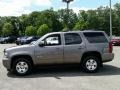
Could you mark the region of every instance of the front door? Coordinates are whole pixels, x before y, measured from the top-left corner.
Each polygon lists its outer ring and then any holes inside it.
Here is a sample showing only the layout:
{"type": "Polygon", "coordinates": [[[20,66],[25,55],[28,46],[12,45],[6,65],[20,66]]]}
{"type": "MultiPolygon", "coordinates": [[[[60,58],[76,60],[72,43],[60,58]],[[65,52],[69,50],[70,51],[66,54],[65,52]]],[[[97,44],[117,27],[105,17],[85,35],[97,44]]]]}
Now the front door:
{"type": "Polygon", "coordinates": [[[46,44],[42,47],[38,46],[39,47],[36,47],[35,51],[35,55],[39,64],[58,64],[63,63],[63,46],[61,42],[61,38],[60,34],[54,34],[53,36],[53,34],[48,36],[43,40],[45,43],[46,44]]]}

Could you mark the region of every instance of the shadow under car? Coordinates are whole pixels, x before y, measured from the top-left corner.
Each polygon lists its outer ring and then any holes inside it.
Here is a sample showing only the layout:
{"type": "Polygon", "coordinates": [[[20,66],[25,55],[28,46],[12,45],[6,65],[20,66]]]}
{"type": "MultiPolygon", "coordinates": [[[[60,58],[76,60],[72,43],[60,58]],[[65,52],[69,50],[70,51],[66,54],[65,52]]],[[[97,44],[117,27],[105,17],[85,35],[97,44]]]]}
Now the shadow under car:
{"type": "Polygon", "coordinates": [[[16,76],[13,74],[9,72],[8,71],[8,75],[7,73],[8,77],[15,78],[35,78],[50,77],[54,77],[58,79],[60,79],[60,77],[70,77],[85,76],[105,76],[116,75],[120,75],[120,68],[115,66],[110,65],[106,65],[106,63],[100,70],[99,72],[95,73],[86,73],[82,72],[81,68],[79,68],[81,67],[77,65],[67,66],[54,66],[42,67],[34,69],[32,73],[30,75],[24,76],[20,77],[22,76],[16,76]]]}

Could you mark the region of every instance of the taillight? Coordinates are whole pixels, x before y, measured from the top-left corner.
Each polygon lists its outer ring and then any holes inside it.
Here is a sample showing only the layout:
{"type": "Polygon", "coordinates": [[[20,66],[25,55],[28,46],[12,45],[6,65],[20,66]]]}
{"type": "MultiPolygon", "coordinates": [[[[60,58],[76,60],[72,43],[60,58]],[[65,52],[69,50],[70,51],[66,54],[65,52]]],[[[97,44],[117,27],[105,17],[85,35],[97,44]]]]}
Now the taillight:
{"type": "Polygon", "coordinates": [[[109,42],[109,53],[112,53],[113,49],[112,42],[109,42]]]}

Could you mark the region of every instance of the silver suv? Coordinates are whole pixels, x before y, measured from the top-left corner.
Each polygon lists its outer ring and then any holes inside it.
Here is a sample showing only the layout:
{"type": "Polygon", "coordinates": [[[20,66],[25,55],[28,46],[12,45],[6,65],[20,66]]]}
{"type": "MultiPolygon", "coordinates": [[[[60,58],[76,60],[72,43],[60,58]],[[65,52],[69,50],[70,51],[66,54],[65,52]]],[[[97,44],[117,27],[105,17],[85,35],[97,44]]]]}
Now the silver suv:
{"type": "Polygon", "coordinates": [[[41,65],[47,65],[66,64],[80,64],[84,71],[92,73],[98,71],[101,66],[102,66],[103,62],[113,61],[114,55],[112,52],[113,48],[112,49],[112,45],[107,35],[102,31],[72,31],[70,32],[55,32],[47,34],[42,37],[37,41],[28,45],[18,46],[6,49],[4,51],[3,65],[8,69],[6,70],[13,71],[15,74],[20,75],[25,75],[31,72],[31,71],[34,66],[41,65]]]}

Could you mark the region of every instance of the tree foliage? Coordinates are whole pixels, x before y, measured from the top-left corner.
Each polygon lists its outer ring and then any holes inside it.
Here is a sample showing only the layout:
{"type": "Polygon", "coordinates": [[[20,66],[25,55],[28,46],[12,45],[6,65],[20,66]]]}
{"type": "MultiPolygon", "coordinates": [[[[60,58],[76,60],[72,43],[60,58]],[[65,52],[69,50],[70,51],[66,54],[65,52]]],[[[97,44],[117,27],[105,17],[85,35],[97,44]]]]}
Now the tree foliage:
{"type": "MultiPolygon", "coordinates": [[[[109,7],[105,7],[101,6],[95,10],[91,10],[83,11],[85,10],[80,10],[79,14],[74,13],[72,9],[69,10],[69,15],[67,15],[67,10],[65,9],[61,9],[57,11],[53,11],[55,10],[52,8],[42,11],[35,11],[29,14],[24,14],[20,16],[17,17],[13,16],[4,17],[0,17],[0,35],[8,36],[9,35],[19,36],[20,35],[41,35],[39,36],[46,34],[47,32],[51,32],[66,31],[68,26],[70,30],[82,30],[89,29],[96,30],[100,30],[104,31],[109,34],[110,28],[110,18],[109,16],[110,12],[109,7]]],[[[113,10],[112,8],[112,12],[113,34],[116,35],[120,36],[120,3],[116,3],[118,4],[115,4],[113,10]]]]}
{"type": "Polygon", "coordinates": [[[87,22],[83,21],[79,21],[79,23],[78,21],[73,29],[74,30],[82,30],[87,29],[88,25],[87,22]]]}
{"type": "Polygon", "coordinates": [[[78,20],[77,14],[72,11],[74,10],[70,9],[69,11],[69,15],[67,15],[67,9],[60,9],[62,10],[58,10],[58,14],[60,22],[62,23],[63,27],[66,27],[68,23],[68,25],[69,29],[73,29],[73,28],[75,24],[78,20]]]}
{"type": "Polygon", "coordinates": [[[35,36],[37,31],[36,32],[36,28],[32,26],[27,26],[25,31],[25,35],[30,36],[35,36]]]}
{"type": "Polygon", "coordinates": [[[13,27],[11,23],[6,23],[3,25],[3,29],[2,32],[3,36],[8,36],[12,35],[13,27]]]}
{"type": "Polygon", "coordinates": [[[51,32],[51,31],[48,26],[47,24],[44,24],[40,26],[37,32],[38,37],[39,36],[42,36],[46,34],[47,33],[51,32]]]}

